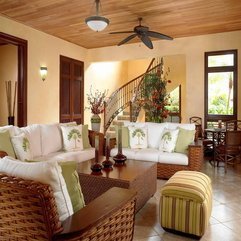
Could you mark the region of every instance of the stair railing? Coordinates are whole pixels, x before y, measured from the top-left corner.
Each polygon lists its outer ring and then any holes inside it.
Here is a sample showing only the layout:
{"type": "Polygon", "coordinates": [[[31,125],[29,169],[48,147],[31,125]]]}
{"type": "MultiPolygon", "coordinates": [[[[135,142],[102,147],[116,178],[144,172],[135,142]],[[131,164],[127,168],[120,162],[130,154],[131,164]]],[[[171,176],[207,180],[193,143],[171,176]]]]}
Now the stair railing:
{"type": "MultiPolygon", "coordinates": [[[[160,63],[153,67],[152,67],[156,58],[153,58],[150,63],[145,73],[139,76],[125,84],[115,91],[112,94],[104,104],[105,104],[104,113],[104,132],[105,134],[107,130],[112,122],[119,113],[129,106],[132,106],[133,104],[137,99],[140,94],[140,87],[142,82],[143,82],[145,75],[149,73],[155,69],[160,65],[160,63]]],[[[133,112],[133,108],[131,108],[131,112],[133,112]]],[[[135,113],[135,117],[137,115],[136,111],[135,113]]],[[[134,115],[131,115],[131,119],[133,119],[132,116],[134,115]]]]}

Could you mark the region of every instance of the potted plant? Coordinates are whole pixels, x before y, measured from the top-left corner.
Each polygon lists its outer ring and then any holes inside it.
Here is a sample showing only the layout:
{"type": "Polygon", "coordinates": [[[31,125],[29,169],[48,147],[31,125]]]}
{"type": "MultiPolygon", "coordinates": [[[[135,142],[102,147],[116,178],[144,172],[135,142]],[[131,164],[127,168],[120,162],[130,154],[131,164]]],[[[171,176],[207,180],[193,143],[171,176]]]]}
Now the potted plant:
{"type": "Polygon", "coordinates": [[[104,112],[104,104],[108,91],[109,90],[104,90],[104,92],[99,91],[98,89],[93,92],[91,86],[90,90],[90,94],[87,94],[87,101],[89,106],[85,108],[90,109],[90,110],[92,114],[91,119],[91,127],[93,131],[95,131],[99,132],[100,131],[101,117],[98,115],[104,112]]]}

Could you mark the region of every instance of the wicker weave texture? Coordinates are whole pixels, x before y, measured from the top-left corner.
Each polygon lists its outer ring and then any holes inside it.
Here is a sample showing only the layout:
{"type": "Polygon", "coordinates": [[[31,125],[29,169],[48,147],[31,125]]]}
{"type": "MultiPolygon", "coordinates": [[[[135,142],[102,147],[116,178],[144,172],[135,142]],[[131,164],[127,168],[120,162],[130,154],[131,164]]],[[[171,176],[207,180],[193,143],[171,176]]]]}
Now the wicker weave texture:
{"type": "Polygon", "coordinates": [[[131,241],[133,238],[134,225],[135,209],[135,199],[133,199],[130,201],[120,209],[112,214],[112,215],[100,221],[98,225],[88,230],[78,237],[70,238],[66,238],[63,240],[74,241],[131,241]]]}
{"type": "Polygon", "coordinates": [[[85,200],[87,204],[108,190],[113,187],[119,187],[129,189],[133,189],[137,192],[136,211],[137,212],[142,208],[149,199],[153,196],[156,191],[156,179],[157,167],[155,163],[149,167],[145,171],[140,173],[136,179],[127,181],[128,180],[117,179],[94,175],[86,174],[79,172],[79,177],[82,190],[85,200]]]}
{"type": "Polygon", "coordinates": [[[61,231],[61,224],[60,224],[56,206],[50,187],[47,185],[23,179],[11,177],[4,174],[0,174],[0,240],[26,240],[24,241],[33,240],[50,240],[50,237],[55,233],[61,231]]]}
{"type": "Polygon", "coordinates": [[[189,150],[188,159],[189,163],[187,166],[183,165],[166,164],[158,163],[157,164],[157,178],[164,179],[168,179],[178,171],[185,170],[196,171],[200,171],[202,167],[203,163],[203,146],[201,145],[191,145],[189,146],[189,150]]]}

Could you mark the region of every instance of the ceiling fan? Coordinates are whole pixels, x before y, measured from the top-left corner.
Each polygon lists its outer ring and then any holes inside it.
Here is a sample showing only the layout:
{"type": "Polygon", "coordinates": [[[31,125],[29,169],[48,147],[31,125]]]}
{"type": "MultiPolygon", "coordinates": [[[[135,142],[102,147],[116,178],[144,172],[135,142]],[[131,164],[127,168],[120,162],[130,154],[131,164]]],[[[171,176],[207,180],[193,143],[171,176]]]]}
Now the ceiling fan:
{"type": "Polygon", "coordinates": [[[112,32],[109,33],[112,34],[116,34],[129,33],[133,33],[121,41],[118,45],[119,46],[123,44],[124,44],[132,39],[137,36],[137,37],[141,38],[140,39],[148,48],[153,49],[153,45],[150,38],[151,37],[160,39],[173,40],[173,38],[164,34],[152,31],[149,30],[149,27],[141,25],[142,18],[138,18],[139,24],[140,25],[135,26],[133,30],[133,31],[112,32]]]}

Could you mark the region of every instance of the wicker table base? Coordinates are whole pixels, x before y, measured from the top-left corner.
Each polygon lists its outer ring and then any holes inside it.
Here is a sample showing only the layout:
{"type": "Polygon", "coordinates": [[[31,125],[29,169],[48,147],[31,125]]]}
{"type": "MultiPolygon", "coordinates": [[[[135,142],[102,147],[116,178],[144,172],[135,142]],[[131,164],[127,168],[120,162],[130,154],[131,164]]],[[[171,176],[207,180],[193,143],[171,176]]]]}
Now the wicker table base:
{"type": "Polygon", "coordinates": [[[102,175],[92,175],[90,167],[93,161],[94,160],[90,160],[78,164],[78,170],[82,191],[84,195],[86,204],[87,204],[94,199],[112,187],[119,187],[136,190],[137,192],[136,212],[140,210],[145,204],[149,199],[149,198],[153,196],[156,191],[157,167],[156,163],[150,162],[130,160],[126,161],[125,165],[121,166],[113,166],[113,170],[102,170],[102,175]]]}

